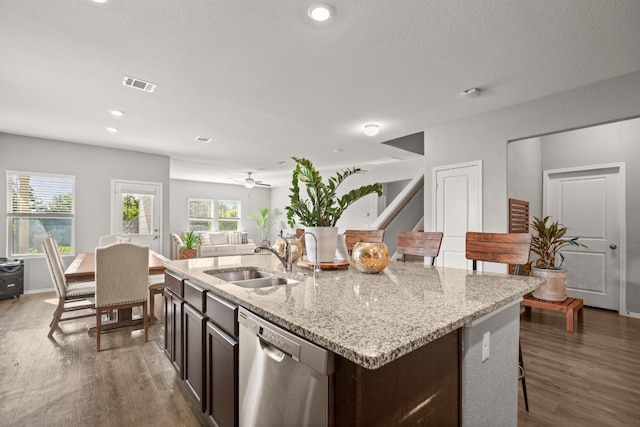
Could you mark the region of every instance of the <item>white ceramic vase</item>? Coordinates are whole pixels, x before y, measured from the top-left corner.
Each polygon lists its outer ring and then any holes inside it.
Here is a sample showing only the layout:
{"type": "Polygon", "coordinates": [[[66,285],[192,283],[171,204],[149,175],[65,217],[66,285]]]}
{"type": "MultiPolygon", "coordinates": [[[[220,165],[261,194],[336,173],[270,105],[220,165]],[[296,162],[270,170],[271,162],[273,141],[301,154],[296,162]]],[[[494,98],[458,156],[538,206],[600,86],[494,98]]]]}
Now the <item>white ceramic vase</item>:
{"type": "Polygon", "coordinates": [[[316,238],[316,239],[306,233],[305,238],[305,245],[308,261],[313,264],[324,263],[332,263],[335,259],[337,245],[338,227],[305,227],[305,231],[313,234],[316,238]],[[317,253],[316,250],[316,240],[317,238],[317,253]]]}

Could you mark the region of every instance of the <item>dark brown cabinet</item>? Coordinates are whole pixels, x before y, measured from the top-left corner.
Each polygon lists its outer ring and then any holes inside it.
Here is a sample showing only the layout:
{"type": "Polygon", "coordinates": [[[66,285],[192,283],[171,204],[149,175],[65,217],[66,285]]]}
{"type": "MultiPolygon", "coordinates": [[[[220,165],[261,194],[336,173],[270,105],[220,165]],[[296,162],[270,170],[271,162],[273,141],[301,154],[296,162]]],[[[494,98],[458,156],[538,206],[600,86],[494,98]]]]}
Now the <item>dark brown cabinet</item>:
{"type": "Polygon", "coordinates": [[[216,425],[220,427],[233,427],[238,425],[238,342],[211,322],[206,323],[206,365],[207,378],[206,385],[207,395],[206,413],[209,419],[216,425]]]}
{"type": "Polygon", "coordinates": [[[203,345],[204,341],[204,334],[205,318],[203,314],[197,311],[189,305],[185,303],[184,310],[184,365],[183,369],[184,375],[184,381],[203,411],[205,410],[204,367],[205,354],[203,345]]]}
{"type": "Polygon", "coordinates": [[[181,378],[183,378],[183,371],[182,367],[183,355],[183,321],[182,321],[184,302],[167,287],[164,292],[165,320],[165,329],[164,350],[166,355],[176,370],[181,378]]]}

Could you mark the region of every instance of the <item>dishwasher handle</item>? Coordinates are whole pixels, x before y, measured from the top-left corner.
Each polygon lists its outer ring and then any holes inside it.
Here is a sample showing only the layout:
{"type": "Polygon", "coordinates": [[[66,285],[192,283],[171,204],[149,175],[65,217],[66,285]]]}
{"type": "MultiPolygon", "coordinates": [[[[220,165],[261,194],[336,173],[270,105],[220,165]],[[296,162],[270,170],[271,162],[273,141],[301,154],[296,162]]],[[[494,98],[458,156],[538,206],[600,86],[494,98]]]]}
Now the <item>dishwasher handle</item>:
{"type": "Polygon", "coordinates": [[[264,354],[271,359],[278,363],[282,362],[287,354],[285,353],[273,345],[260,338],[259,337],[260,346],[264,354]]]}

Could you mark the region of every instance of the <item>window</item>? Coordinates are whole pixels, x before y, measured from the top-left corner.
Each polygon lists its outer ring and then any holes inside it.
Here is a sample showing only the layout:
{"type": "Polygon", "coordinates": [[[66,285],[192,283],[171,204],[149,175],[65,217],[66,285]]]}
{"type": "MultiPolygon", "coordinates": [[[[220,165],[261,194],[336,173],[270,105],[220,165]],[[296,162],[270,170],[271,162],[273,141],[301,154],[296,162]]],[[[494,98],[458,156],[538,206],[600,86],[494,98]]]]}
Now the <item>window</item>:
{"type": "Polygon", "coordinates": [[[218,203],[218,230],[239,230],[240,214],[240,201],[228,201],[220,200],[218,203]]]}
{"type": "Polygon", "coordinates": [[[7,197],[8,245],[10,256],[24,256],[42,253],[41,241],[45,236],[50,235],[56,239],[62,253],[74,254],[75,177],[71,176],[11,171],[7,171],[7,197]]]}
{"type": "Polygon", "coordinates": [[[214,230],[214,200],[210,199],[189,199],[188,204],[188,231],[205,231],[214,230]]]}

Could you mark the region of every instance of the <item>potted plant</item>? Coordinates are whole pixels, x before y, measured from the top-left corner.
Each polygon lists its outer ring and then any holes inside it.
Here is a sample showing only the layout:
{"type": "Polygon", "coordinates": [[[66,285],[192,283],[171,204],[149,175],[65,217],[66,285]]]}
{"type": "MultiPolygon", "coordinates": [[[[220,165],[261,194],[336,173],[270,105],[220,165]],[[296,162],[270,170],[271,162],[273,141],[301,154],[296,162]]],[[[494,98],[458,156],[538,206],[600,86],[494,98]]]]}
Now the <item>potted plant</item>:
{"type": "Polygon", "coordinates": [[[364,172],[359,168],[353,167],[338,172],[325,183],[311,161],[305,158],[291,157],[296,163],[292,177],[292,188],[290,188],[290,205],[286,207],[288,223],[294,229],[297,217],[299,223],[305,226],[305,231],[311,232],[317,239],[305,238],[305,244],[310,263],[334,262],[338,231],[336,224],[347,208],[360,199],[370,194],[376,193],[379,197],[382,196],[382,185],[378,183],[363,186],[351,190],[341,196],[337,194],[338,187],[349,177],[355,174],[364,172]],[[306,186],[305,197],[301,195],[300,182],[306,186]],[[315,249],[316,239],[318,243],[317,252],[315,249]],[[315,259],[316,251],[318,259],[315,259]]]}
{"type": "Polygon", "coordinates": [[[281,212],[276,208],[272,209],[266,207],[258,206],[256,211],[255,211],[247,218],[251,221],[257,224],[261,231],[262,235],[262,241],[260,246],[269,246],[270,244],[269,238],[271,230],[275,223],[277,217],[281,216],[281,212]]]}
{"type": "Polygon", "coordinates": [[[180,249],[180,258],[184,259],[197,258],[197,247],[200,243],[199,238],[193,231],[188,231],[181,236],[182,246],[180,249]]]}
{"type": "Polygon", "coordinates": [[[547,301],[563,301],[567,298],[566,291],[566,286],[567,270],[561,268],[564,261],[564,256],[559,250],[566,246],[583,247],[587,247],[578,242],[578,237],[574,237],[569,239],[564,238],[568,230],[567,227],[560,225],[558,221],[548,223],[551,217],[547,216],[542,219],[534,217],[530,226],[535,232],[532,238],[531,247],[531,251],[540,257],[533,261],[532,275],[536,277],[540,277],[545,279],[545,284],[533,292],[533,297],[547,301]],[[556,265],[557,258],[561,261],[556,265]]]}

